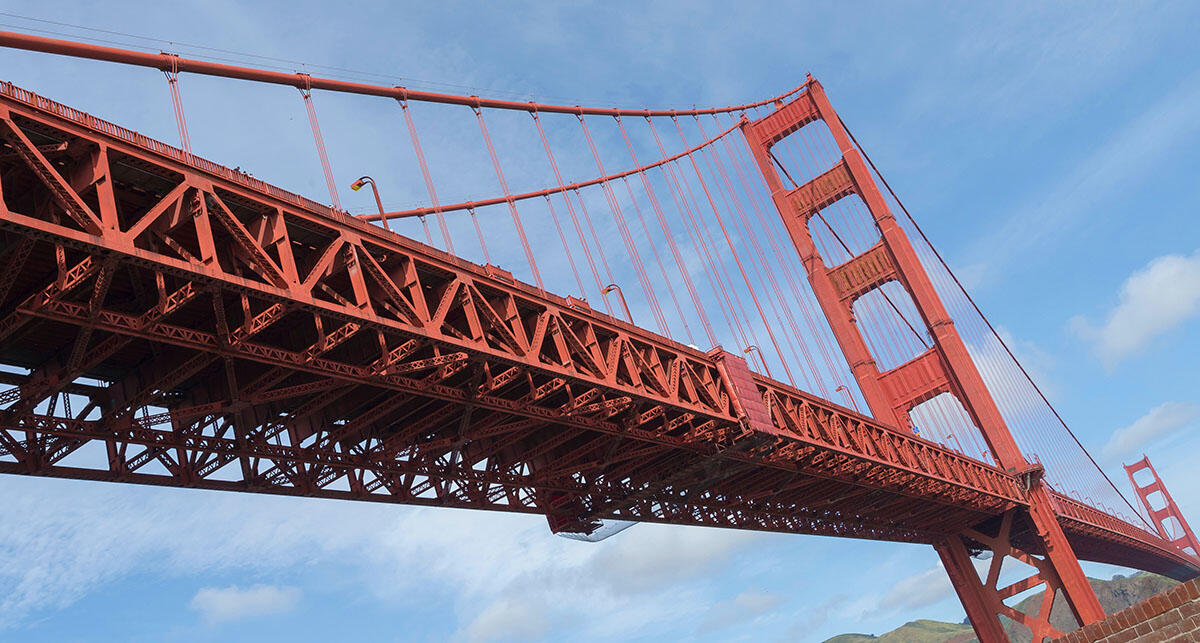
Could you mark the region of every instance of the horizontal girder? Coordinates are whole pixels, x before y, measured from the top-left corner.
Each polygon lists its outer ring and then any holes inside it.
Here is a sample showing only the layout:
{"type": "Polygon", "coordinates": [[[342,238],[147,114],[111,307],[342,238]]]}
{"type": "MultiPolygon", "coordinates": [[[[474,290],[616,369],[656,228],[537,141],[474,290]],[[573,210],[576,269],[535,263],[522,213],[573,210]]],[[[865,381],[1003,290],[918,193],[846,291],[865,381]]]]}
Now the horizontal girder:
{"type": "MultiPolygon", "coordinates": [[[[929,543],[1029,502],[1021,478],[761,376],[732,387],[721,360],[740,359],[718,351],[700,352],[504,276],[14,87],[0,84],[0,202],[0,363],[10,389],[0,394],[0,472],[547,514],[569,529],[600,517],[929,543]],[[761,403],[738,403],[746,394],[762,396],[761,403]]],[[[1155,537],[1100,512],[1061,499],[1063,528],[1108,561],[1110,550],[1158,569],[1180,564],[1155,537]]]]}

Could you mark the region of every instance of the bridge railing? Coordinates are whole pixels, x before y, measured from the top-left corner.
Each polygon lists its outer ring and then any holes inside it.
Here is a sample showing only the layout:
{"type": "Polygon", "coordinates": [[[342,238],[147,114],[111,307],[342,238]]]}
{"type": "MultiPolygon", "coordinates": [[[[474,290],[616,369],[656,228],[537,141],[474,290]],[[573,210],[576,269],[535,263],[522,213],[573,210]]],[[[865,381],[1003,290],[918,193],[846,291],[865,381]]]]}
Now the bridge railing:
{"type": "Polygon", "coordinates": [[[1156,534],[1134,524],[1128,522],[1057,492],[1052,492],[1050,496],[1057,515],[1079,521],[1108,531],[1117,533],[1141,542],[1175,553],[1177,548],[1156,534]]]}

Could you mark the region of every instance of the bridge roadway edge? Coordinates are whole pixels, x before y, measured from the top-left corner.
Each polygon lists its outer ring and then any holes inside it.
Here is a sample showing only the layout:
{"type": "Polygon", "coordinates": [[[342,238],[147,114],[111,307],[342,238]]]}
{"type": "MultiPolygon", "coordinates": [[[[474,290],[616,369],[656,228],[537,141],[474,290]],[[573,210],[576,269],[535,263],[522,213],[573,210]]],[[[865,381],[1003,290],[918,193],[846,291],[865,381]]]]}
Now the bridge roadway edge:
{"type": "MultiPolygon", "coordinates": [[[[470,281],[481,283],[492,289],[510,293],[515,297],[538,301],[560,318],[582,319],[587,323],[606,332],[629,337],[624,341],[627,346],[650,346],[653,350],[705,368],[715,369],[716,365],[709,356],[592,310],[581,310],[566,299],[538,291],[535,287],[516,281],[506,282],[495,279],[480,267],[448,254],[387,232],[341,213],[313,208],[298,197],[290,199],[278,187],[268,190],[237,180],[235,174],[225,168],[228,175],[214,169],[221,167],[206,161],[213,168],[205,167],[179,150],[177,157],[162,151],[170,146],[155,142],[158,149],[126,149],[126,153],[141,156],[151,162],[176,166],[176,171],[186,174],[197,173],[205,176],[208,181],[244,198],[268,202],[277,209],[301,216],[325,217],[324,223],[334,228],[341,226],[377,245],[394,248],[399,252],[420,256],[422,261],[439,265],[441,269],[467,274],[470,281]]],[[[796,428],[777,427],[798,450],[814,447],[824,448],[826,453],[835,453],[836,447],[853,452],[838,440],[853,443],[857,434],[873,431],[877,443],[879,435],[903,444],[929,458],[941,457],[948,462],[958,462],[957,455],[935,444],[910,436],[829,402],[755,375],[755,381],[764,394],[788,397],[838,418],[843,427],[833,429],[812,425],[806,441],[796,434],[796,428]],[[823,433],[824,441],[817,439],[823,433]]],[[[1150,559],[1173,562],[1179,574],[1196,573],[1196,566],[1183,570],[1189,560],[1181,560],[1170,552],[1138,536],[1137,528],[1123,523],[1117,525],[1087,512],[1088,507],[1068,507],[1069,499],[1056,496],[1057,509],[1070,509],[1059,512],[1059,520],[1072,539],[1089,538],[1103,541],[1107,547],[1126,547],[1141,550],[1150,559]]],[[[93,235],[67,228],[52,230],[44,224],[22,219],[4,207],[4,226],[10,232],[62,243],[86,250],[90,256],[110,257],[121,253],[93,235]]],[[[551,422],[573,424],[584,430],[604,432],[614,435],[635,435],[636,439],[662,442],[666,447],[690,449],[710,456],[718,447],[692,436],[690,442],[650,431],[639,436],[627,426],[615,425],[607,418],[558,416],[552,417],[539,412],[531,416],[551,422]]],[[[28,108],[57,123],[57,127],[68,131],[78,126],[76,133],[84,138],[103,139],[112,148],[142,147],[119,136],[91,128],[85,123],[72,123],[71,119],[13,99],[11,90],[3,99],[11,110],[22,112],[28,108]]],[[[210,279],[209,287],[218,282],[232,292],[251,293],[265,301],[286,301],[290,294],[255,281],[228,275],[202,274],[198,277],[210,279]]],[[[736,419],[728,411],[720,412],[720,404],[704,404],[699,397],[691,399],[667,399],[661,395],[654,401],[670,407],[677,418],[692,412],[726,426],[736,419]]],[[[150,257],[141,252],[127,252],[126,260],[182,276],[197,277],[194,267],[168,257],[150,257]]],[[[81,470],[77,471],[38,471],[45,474],[76,478],[101,479],[106,478],[162,485],[162,480],[132,472],[121,474],[81,470]]],[[[313,300],[300,307],[315,309],[319,314],[348,323],[364,323],[361,311],[350,311],[329,302],[313,300]]],[[[488,356],[478,363],[522,365],[522,360],[493,346],[479,345],[471,348],[488,356]]],[[[648,392],[613,381],[592,383],[606,390],[602,397],[611,400],[624,396],[645,396],[648,392]]],[[[429,339],[412,329],[378,319],[368,320],[384,332],[398,336],[429,339]]],[[[272,493],[296,493],[268,486],[257,489],[238,483],[219,484],[214,480],[207,483],[231,490],[248,490],[272,493]]],[[[843,479],[856,475],[845,463],[831,465],[833,479],[843,479]]],[[[381,499],[314,489],[303,495],[323,495],[372,500],[381,499]]],[[[917,456],[912,470],[928,469],[922,475],[937,477],[937,465],[930,467],[917,456]]],[[[0,470],[9,473],[28,473],[26,466],[3,461],[0,470]]],[[[1010,502],[1019,502],[1019,493],[991,490],[987,493],[1010,502]]],[[[403,500],[412,504],[433,504],[448,506],[444,500],[433,501],[413,496],[403,500]]],[[[532,505],[512,506],[504,510],[543,513],[536,503],[532,505]]],[[[787,467],[783,463],[763,457],[753,463],[772,467],[787,467]]],[[[676,518],[643,515],[640,519],[666,522],[684,522],[676,518]]],[[[428,395],[437,389],[413,385],[411,393],[428,395]]],[[[559,371],[553,376],[588,380],[578,374],[559,371]]],[[[726,377],[716,397],[732,393],[726,377]]],[[[867,442],[859,436],[859,456],[868,454],[867,442]]],[[[514,411],[509,405],[497,403],[493,410],[514,411]]],[[[995,469],[989,475],[1003,477],[1010,475],[995,469]]],[[[31,315],[49,319],[52,314],[40,312],[31,315]]],[[[841,457],[849,462],[855,456],[843,452],[841,457]]],[[[11,429],[28,430],[29,425],[16,425],[11,429]]],[[[107,332],[117,332],[116,326],[109,326],[107,332]]],[[[887,449],[876,446],[876,455],[887,449]]],[[[481,401],[480,396],[473,396],[475,404],[481,401]]],[[[952,484],[972,485],[955,480],[952,484]]],[[[47,431],[41,435],[51,436],[55,433],[47,431]]],[[[57,319],[62,321],[68,318],[60,315],[57,319]]],[[[736,440],[727,436],[720,440],[736,440]]],[[[178,486],[189,486],[181,481],[178,486]]],[[[711,524],[698,521],[694,524],[711,524]]]]}

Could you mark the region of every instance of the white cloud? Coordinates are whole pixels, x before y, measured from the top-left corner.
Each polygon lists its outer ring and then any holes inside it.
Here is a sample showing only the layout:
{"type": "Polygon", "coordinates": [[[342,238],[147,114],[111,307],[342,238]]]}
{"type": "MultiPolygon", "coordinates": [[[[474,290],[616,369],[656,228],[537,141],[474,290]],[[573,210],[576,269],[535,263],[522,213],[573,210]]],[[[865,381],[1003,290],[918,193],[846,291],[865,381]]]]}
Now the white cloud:
{"type": "Polygon", "coordinates": [[[783,601],[782,597],[778,595],[756,590],[749,590],[741,593],[728,600],[714,603],[703,620],[700,629],[702,633],[712,632],[752,620],[777,608],[783,601]]]}
{"type": "Polygon", "coordinates": [[[690,529],[684,530],[643,529],[625,534],[632,537],[614,539],[611,546],[598,552],[590,564],[590,574],[617,593],[634,593],[650,591],[697,576],[725,563],[738,548],[763,536],[757,532],[714,529],[690,529]]]}
{"type": "MultiPolygon", "coordinates": [[[[1016,337],[1005,326],[996,326],[997,335],[985,333],[975,341],[968,339],[967,347],[989,389],[996,391],[1005,386],[1013,387],[1009,382],[1018,382],[1017,386],[1023,393],[1026,385],[1021,382],[1027,378],[1019,371],[1022,367],[1032,380],[1049,397],[1053,398],[1057,387],[1050,375],[1055,367],[1055,359],[1034,342],[1016,337]]],[[[1005,408],[1006,413],[1014,410],[1005,408]]]]}
{"type": "Polygon", "coordinates": [[[301,556],[312,553],[338,553],[364,544],[363,529],[394,530],[395,514],[374,517],[354,504],[304,501],[305,511],[299,511],[295,500],[196,491],[162,490],[47,479],[4,476],[0,481],[0,493],[9,509],[22,520],[0,522],[0,586],[6,589],[0,600],[0,630],[20,624],[36,613],[65,608],[99,587],[135,573],[153,573],[166,578],[219,571],[261,572],[290,568],[301,556]]]}
{"type": "Polygon", "coordinates": [[[800,640],[811,635],[812,632],[825,625],[832,615],[836,613],[838,609],[843,607],[851,599],[845,594],[834,594],[821,603],[802,612],[801,616],[789,629],[789,640],[800,640]]]}
{"type": "Polygon", "coordinates": [[[544,606],[536,606],[526,601],[503,599],[489,605],[472,621],[465,631],[465,639],[474,642],[514,640],[521,641],[540,639],[550,630],[550,623],[544,611],[544,606]]]}
{"type": "Polygon", "coordinates": [[[1083,317],[1072,318],[1071,326],[1078,336],[1093,343],[1094,352],[1108,368],[1145,347],[1150,341],[1190,318],[1200,310],[1200,249],[1190,256],[1166,255],[1155,259],[1129,277],[1122,286],[1117,306],[1108,313],[1104,322],[1097,327],[1083,317]]]}
{"type": "Polygon", "coordinates": [[[953,595],[953,588],[943,567],[939,563],[936,567],[900,580],[879,602],[879,611],[916,610],[933,604],[953,595]]]}
{"type": "Polygon", "coordinates": [[[1140,449],[1144,449],[1147,444],[1190,425],[1200,418],[1200,405],[1188,402],[1166,402],[1153,409],[1131,424],[1115,431],[1103,448],[1102,458],[1110,462],[1135,453],[1140,449]]]}
{"type": "Polygon", "coordinates": [[[288,612],[295,608],[301,597],[301,591],[295,588],[263,585],[257,585],[245,588],[233,586],[221,588],[207,587],[200,589],[189,603],[190,608],[200,613],[206,622],[214,624],[288,612]]]}
{"type": "MultiPolygon", "coordinates": [[[[677,623],[700,623],[720,588],[713,583],[738,555],[774,537],[756,532],[642,524],[601,543],[577,542],[551,536],[538,516],[154,488],[0,475],[0,496],[19,521],[0,521],[0,623],[0,633],[62,609],[129,576],[149,573],[171,580],[233,575],[269,586],[293,585],[297,559],[313,565],[336,564],[337,576],[320,580],[321,587],[349,586],[386,605],[405,610],[404,597],[431,591],[450,597],[448,607],[461,616],[456,630],[460,639],[538,638],[534,633],[569,622],[580,638],[632,637],[666,629],[677,623]],[[288,573],[289,582],[282,582],[274,575],[288,573]]],[[[192,603],[195,610],[216,622],[239,616],[229,588],[203,590],[192,603]]],[[[247,601],[264,614],[290,595],[241,586],[247,601]]],[[[316,566],[303,577],[324,574],[316,566]]]]}

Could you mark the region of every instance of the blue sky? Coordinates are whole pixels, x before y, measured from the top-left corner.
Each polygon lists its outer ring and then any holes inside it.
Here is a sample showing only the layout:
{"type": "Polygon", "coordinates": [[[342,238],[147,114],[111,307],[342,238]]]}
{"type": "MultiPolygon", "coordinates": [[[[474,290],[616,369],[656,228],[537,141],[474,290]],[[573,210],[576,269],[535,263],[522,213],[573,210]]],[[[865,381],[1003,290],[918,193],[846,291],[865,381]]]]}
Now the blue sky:
{"type": "MultiPolygon", "coordinates": [[[[1124,489],[1120,464],[1149,453],[1186,514],[1200,521],[1200,482],[1190,456],[1200,451],[1200,223],[1196,217],[1200,194],[1200,56],[1193,33],[1200,9],[1180,4],[1012,4],[984,9],[972,4],[753,4],[599,3],[521,4],[205,3],[5,3],[0,11],[280,58],[402,77],[411,86],[585,104],[670,107],[743,103],[799,84],[807,71],[821,79],[833,103],[994,322],[1005,329],[1080,438],[1124,489]]],[[[963,618],[930,547],[642,525],[594,546],[552,537],[541,518],[9,477],[1,477],[0,494],[11,517],[0,524],[0,620],[0,640],[261,640],[265,638],[399,640],[659,639],[666,638],[819,640],[847,630],[880,633],[913,618],[963,618]]],[[[181,82],[195,152],[321,201],[329,198],[296,91],[186,75],[181,82]]],[[[159,72],[0,50],[0,78],[168,142],[177,139],[165,82],[159,72]]],[[[397,107],[387,100],[315,94],[343,204],[355,211],[369,210],[369,196],[344,189],[360,173],[374,174],[390,207],[427,202],[397,107]]],[[[443,201],[490,196],[498,191],[472,122],[420,105],[413,107],[443,201]]],[[[514,190],[549,183],[520,156],[503,158],[514,190]]],[[[561,134],[564,172],[577,179],[596,174],[589,160],[561,134]]],[[[521,132],[513,117],[487,114],[500,149],[515,147],[521,132]]],[[[495,251],[502,266],[522,266],[520,250],[497,225],[495,251]]],[[[610,171],[624,167],[616,138],[600,140],[610,171]]],[[[0,15],[1,28],[70,30],[0,15]]],[[[545,270],[570,292],[566,268],[552,259],[545,270]]],[[[476,251],[461,219],[452,224],[470,259],[476,251]]],[[[637,320],[648,326],[649,313],[634,304],[637,320]]],[[[1088,565],[1099,576],[1118,570],[1088,565]]]]}

